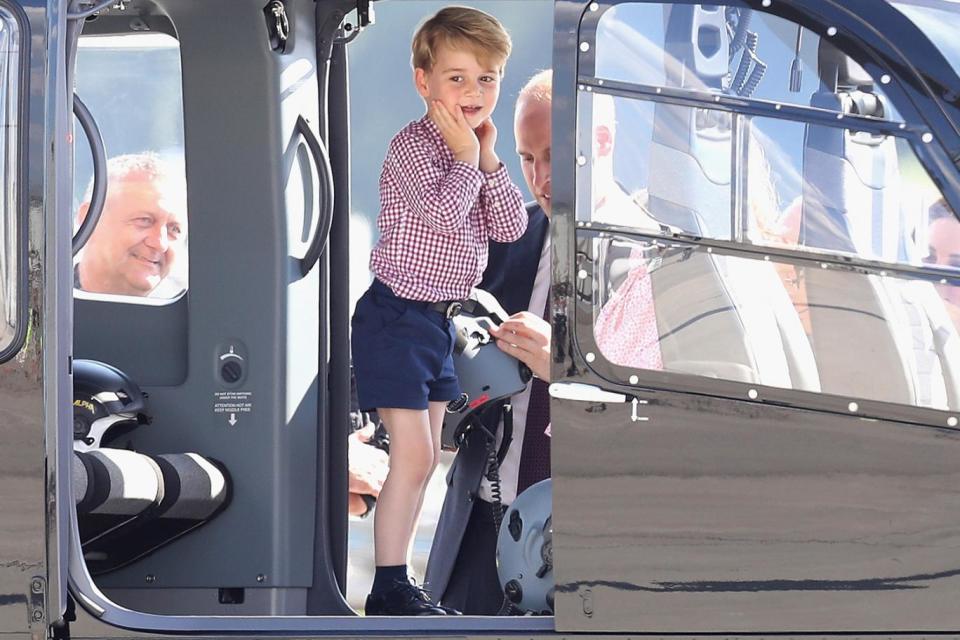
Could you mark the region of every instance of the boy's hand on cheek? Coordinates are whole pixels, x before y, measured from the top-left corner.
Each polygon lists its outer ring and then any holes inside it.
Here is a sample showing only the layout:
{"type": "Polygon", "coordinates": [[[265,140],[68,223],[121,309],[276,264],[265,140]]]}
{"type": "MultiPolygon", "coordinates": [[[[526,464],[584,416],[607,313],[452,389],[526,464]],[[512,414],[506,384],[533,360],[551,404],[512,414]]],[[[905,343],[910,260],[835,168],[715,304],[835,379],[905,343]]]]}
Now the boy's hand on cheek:
{"type": "Polygon", "coordinates": [[[455,113],[451,114],[440,101],[432,100],[427,114],[437,126],[444,140],[453,153],[456,159],[476,167],[480,165],[480,144],[477,136],[466,121],[458,105],[455,113]]]}
{"type": "Polygon", "coordinates": [[[499,159],[495,151],[495,146],[498,133],[493,121],[487,117],[474,131],[479,141],[480,148],[479,163],[479,168],[485,173],[492,173],[499,169],[500,163],[499,159]]]}

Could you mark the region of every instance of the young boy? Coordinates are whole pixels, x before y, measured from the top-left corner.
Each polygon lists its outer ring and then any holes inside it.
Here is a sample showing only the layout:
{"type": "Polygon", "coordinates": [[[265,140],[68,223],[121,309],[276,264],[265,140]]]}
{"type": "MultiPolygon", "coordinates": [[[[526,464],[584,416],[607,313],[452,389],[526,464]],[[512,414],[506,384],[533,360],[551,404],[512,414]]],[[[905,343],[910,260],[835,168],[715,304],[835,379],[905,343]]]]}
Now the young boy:
{"type": "Polygon", "coordinates": [[[486,266],[488,241],[512,242],[522,235],[528,222],[520,191],[511,181],[494,148],[498,132],[490,118],[498,98],[501,79],[512,43],[497,19],[479,10],[449,6],[425,22],[414,35],[412,63],[416,89],[426,103],[427,115],[407,125],[390,142],[380,179],[379,239],[369,261],[376,280],[357,303],[352,322],[352,349],[360,406],[364,409],[376,408],[390,435],[390,470],[378,499],[374,525],[376,572],[365,610],[367,615],[444,615],[458,612],[434,605],[427,594],[408,579],[406,561],[427,484],[439,459],[440,435],[446,403],[460,396],[452,359],[454,332],[450,319],[479,280],[486,266]]]}

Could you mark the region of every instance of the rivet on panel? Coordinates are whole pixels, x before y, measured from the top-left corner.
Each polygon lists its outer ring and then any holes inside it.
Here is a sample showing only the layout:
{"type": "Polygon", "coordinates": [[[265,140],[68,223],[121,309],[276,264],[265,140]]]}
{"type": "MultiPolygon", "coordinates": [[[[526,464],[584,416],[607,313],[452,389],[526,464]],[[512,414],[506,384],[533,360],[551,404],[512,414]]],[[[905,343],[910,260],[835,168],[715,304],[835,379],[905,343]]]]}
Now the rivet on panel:
{"type": "Polygon", "coordinates": [[[929,143],[933,141],[933,137],[932,133],[928,132],[926,132],[921,136],[921,140],[925,143],[929,143]]]}
{"type": "Polygon", "coordinates": [[[629,379],[630,384],[636,384],[640,381],[639,380],[638,376],[634,375],[631,375],[629,379]]]}
{"type": "Polygon", "coordinates": [[[595,12],[599,10],[599,4],[595,2],[594,2],[589,5],[589,9],[590,11],[595,12]]]}
{"type": "Polygon", "coordinates": [[[770,7],[772,4],[772,0],[762,0],[762,3],[761,3],[763,7],[770,7]]]}
{"type": "Polygon", "coordinates": [[[580,50],[583,52],[588,52],[590,48],[590,44],[587,42],[581,42],[580,45],[580,50]]]}
{"type": "Polygon", "coordinates": [[[831,37],[835,36],[838,32],[837,28],[832,26],[827,29],[827,35],[831,37]]]}
{"type": "Polygon", "coordinates": [[[586,361],[589,363],[595,362],[594,361],[596,357],[594,353],[590,352],[588,352],[585,356],[586,361]]]}
{"type": "Polygon", "coordinates": [[[588,276],[587,270],[582,269],[578,271],[578,278],[581,279],[586,279],[588,276]]]}
{"type": "Polygon", "coordinates": [[[858,403],[854,402],[850,402],[848,405],[848,410],[851,412],[856,412],[860,409],[858,403]]]}
{"type": "Polygon", "coordinates": [[[889,84],[891,81],[891,76],[887,74],[883,74],[880,79],[881,84],[889,84]]]}
{"type": "Polygon", "coordinates": [[[586,165],[587,161],[586,157],[582,155],[579,155],[577,159],[577,165],[582,166],[586,165]]]}
{"type": "Polygon", "coordinates": [[[950,416],[947,420],[947,425],[951,427],[955,427],[958,425],[958,421],[957,417],[954,416],[950,416]]]}
{"type": "Polygon", "coordinates": [[[759,392],[755,389],[749,389],[747,394],[750,399],[755,400],[759,397],[759,392]]]}

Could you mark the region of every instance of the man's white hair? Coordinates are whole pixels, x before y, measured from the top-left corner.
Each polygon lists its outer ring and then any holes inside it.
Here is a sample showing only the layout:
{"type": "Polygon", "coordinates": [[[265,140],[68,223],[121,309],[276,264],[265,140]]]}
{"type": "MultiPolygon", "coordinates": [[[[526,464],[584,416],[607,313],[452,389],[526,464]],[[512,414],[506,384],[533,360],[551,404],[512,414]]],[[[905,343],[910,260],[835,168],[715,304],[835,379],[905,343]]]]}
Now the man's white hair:
{"type": "MultiPolygon", "coordinates": [[[[181,159],[161,155],[152,151],[121,155],[110,158],[107,162],[107,185],[119,183],[134,175],[143,176],[155,185],[158,191],[171,197],[185,199],[186,186],[184,165],[181,159]]],[[[93,178],[91,178],[83,197],[83,202],[90,202],[93,190],[93,178]]]]}
{"type": "Polygon", "coordinates": [[[518,97],[518,102],[530,99],[540,102],[552,102],[552,69],[546,69],[537,73],[531,77],[520,91],[518,97]]]}

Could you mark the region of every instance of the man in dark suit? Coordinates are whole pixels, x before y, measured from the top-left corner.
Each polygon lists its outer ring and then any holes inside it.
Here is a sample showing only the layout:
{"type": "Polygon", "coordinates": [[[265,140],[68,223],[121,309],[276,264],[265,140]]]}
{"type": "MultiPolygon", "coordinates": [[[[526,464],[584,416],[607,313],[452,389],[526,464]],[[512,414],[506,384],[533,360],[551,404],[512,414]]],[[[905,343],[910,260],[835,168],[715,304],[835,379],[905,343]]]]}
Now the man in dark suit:
{"type": "MultiPolygon", "coordinates": [[[[500,348],[527,364],[536,376],[525,392],[512,398],[513,434],[500,468],[502,501],[507,506],[525,487],[549,476],[549,438],[543,432],[549,421],[549,401],[546,388],[549,381],[550,325],[544,320],[550,284],[549,216],[550,212],[551,75],[549,70],[533,76],[519,95],[515,113],[515,135],[525,181],[536,201],[527,205],[529,221],[526,233],[518,240],[510,244],[491,243],[488,264],[480,287],[494,294],[512,317],[493,333],[500,348]]],[[[494,615],[504,602],[495,563],[496,535],[493,514],[494,490],[486,477],[489,446],[485,433],[474,429],[460,449],[448,476],[448,488],[431,550],[424,582],[435,600],[469,615],[494,615]]],[[[498,450],[503,433],[503,402],[486,411],[482,420],[486,429],[499,435],[494,447],[498,450]]]]}

